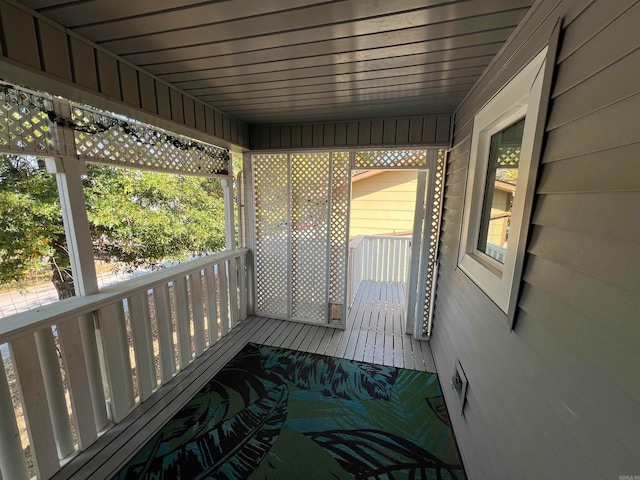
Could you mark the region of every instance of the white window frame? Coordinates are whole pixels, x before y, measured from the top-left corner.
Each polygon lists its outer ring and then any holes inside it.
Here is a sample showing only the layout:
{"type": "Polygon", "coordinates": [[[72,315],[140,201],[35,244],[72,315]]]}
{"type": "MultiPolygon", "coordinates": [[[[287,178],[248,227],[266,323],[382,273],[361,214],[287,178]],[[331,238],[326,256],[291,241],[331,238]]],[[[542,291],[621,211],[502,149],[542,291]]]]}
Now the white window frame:
{"type": "Polygon", "coordinates": [[[528,64],[490,101],[475,115],[470,150],[470,157],[458,262],[458,266],[497,306],[504,314],[510,316],[512,325],[515,299],[514,289],[519,284],[524,254],[522,244],[526,239],[535,182],[529,180],[536,175],[543,126],[545,115],[538,115],[546,112],[546,104],[542,104],[545,80],[548,76],[545,72],[548,47],[546,47],[528,64]],[[517,192],[514,199],[508,244],[503,264],[478,249],[478,243],[488,168],[491,137],[524,117],[525,122],[519,164],[517,192]]]}

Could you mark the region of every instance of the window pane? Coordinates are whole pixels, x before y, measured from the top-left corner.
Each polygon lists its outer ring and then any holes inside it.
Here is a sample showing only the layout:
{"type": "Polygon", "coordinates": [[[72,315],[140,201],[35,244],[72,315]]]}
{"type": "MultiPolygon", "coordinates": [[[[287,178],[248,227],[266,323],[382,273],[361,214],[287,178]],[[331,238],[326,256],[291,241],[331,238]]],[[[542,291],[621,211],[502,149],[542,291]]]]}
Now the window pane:
{"type": "Polygon", "coordinates": [[[74,295],[74,287],[56,179],[54,175],[47,173],[44,160],[36,157],[9,155],[0,155],[0,318],[42,306],[74,295]]]}
{"type": "Polygon", "coordinates": [[[219,178],[209,178],[130,169],[107,165],[87,164],[87,176],[84,180],[84,191],[94,250],[94,255],[100,288],[196,257],[223,250],[225,244],[225,227],[223,194],[219,178]]]}
{"type": "Polygon", "coordinates": [[[478,242],[478,250],[485,253],[500,262],[504,264],[506,250],[508,242],[511,217],[517,184],[520,155],[525,118],[522,119],[503,130],[495,134],[491,138],[489,162],[478,242]]]}

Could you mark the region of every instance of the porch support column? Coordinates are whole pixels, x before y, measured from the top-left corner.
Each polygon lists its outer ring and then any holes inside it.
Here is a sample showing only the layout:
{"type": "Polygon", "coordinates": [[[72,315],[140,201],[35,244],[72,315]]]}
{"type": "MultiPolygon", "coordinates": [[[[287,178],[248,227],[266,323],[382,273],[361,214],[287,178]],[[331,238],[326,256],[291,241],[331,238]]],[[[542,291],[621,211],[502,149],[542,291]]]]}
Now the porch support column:
{"type": "Polygon", "coordinates": [[[247,302],[247,314],[251,315],[255,314],[255,279],[254,252],[251,248],[255,248],[255,211],[252,162],[250,153],[243,153],[243,163],[244,183],[243,187],[244,193],[244,217],[245,239],[246,242],[244,246],[251,247],[247,254],[246,259],[247,302]]]}
{"type": "Polygon", "coordinates": [[[25,480],[29,479],[27,468],[24,455],[21,444],[20,436],[14,412],[14,408],[4,366],[4,361],[0,360],[0,470],[4,473],[5,479],[25,480]]]}
{"type": "Polygon", "coordinates": [[[221,180],[224,201],[225,223],[226,247],[227,250],[232,250],[236,248],[235,232],[234,211],[232,188],[231,181],[227,178],[221,180]]]}
{"type": "MultiPolygon", "coordinates": [[[[78,327],[74,328],[70,325],[65,325],[60,328],[61,343],[70,380],[70,395],[76,418],[76,425],[87,426],[87,416],[94,418],[95,430],[89,426],[79,430],[80,445],[89,445],[95,438],[96,432],[104,429],[109,423],[107,415],[104,389],[99,360],[99,354],[93,314],[88,314],[78,318],[78,327]],[[73,392],[73,376],[82,384],[88,381],[90,394],[90,403],[86,401],[86,396],[80,388],[73,392]],[[73,330],[80,333],[81,341],[63,337],[73,330]],[[79,358],[85,358],[84,366],[81,362],[68,362],[68,358],[79,358]],[[75,345],[72,352],[70,346],[75,345]]],[[[47,158],[47,170],[56,175],[66,237],[74,280],[76,296],[88,296],[98,292],[98,288],[89,223],[86,210],[81,176],[86,173],[86,164],[75,157],[47,158]]],[[[72,134],[72,132],[60,132],[59,134],[72,134]]]]}

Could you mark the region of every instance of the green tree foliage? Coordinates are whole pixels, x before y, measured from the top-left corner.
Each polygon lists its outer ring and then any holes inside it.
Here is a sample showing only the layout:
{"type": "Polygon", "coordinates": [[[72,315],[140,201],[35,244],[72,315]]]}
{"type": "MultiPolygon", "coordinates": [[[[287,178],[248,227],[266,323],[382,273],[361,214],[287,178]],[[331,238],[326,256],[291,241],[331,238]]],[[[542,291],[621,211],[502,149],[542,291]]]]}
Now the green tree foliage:
{"type": "Polygon", "coordinates": [[[42,161],[14,156],[0,156],[0,283],[22,280],[28,274],[41,269],[48,264],[52,271],[52,281],[56,287],[61,298],[73,295],[73,288],[65,236],[55,178],[46,173],[42,161]]]}
{"type": "MultiPolygon", "coordinates": [[[[157,268],[166,262],[178,261],[221,249],[224,245],[224,216],[222,192],[219,181],[215,179],[166,174],[97,165],[87,165],[88,174],[84,182],[85,198],[95,256],[101,260],[123,264],[129,268],[146,267],[157,268]]],[[[32,160],[10,156],[0,156],[0,283],[20,280],[44,263],[48,263],[53,271],[52,280],[61,299],[72,296],[74,292],[55,179],[44,171],[42,164],[32,160]]]]}

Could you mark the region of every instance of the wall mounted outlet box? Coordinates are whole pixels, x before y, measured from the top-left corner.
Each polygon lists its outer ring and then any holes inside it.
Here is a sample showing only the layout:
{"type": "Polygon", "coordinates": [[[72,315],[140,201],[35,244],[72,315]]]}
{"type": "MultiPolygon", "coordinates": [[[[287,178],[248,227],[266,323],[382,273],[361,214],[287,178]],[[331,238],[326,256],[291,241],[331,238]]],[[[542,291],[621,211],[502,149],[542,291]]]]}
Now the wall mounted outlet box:
{"type": "Polygon", "coordinates": [[[459,402],[460,414],[464,416],[464,405],[465,405],[468,382],[460,361],[457,358],[453,374],[451,378],[451,387],[456,393],[459,402]]]}

